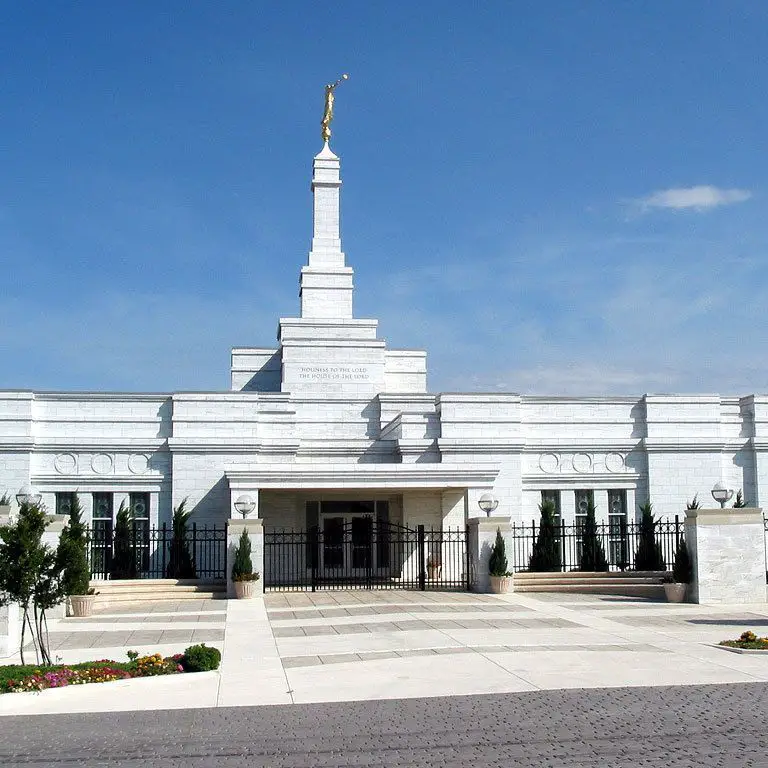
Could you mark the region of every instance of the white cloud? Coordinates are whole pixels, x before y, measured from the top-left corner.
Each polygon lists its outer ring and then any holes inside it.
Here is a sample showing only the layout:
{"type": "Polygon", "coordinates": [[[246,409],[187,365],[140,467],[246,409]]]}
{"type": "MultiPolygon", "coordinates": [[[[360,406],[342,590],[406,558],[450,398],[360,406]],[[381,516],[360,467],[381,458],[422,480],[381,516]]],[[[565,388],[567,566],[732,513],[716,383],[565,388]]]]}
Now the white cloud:
{"type": "Polygon", "coordinates": [[[722,189],[708,185],[701,185],[684,188],[673,188],[657,191],[648,196],[634,201],[637,206],[643,211],[656,208],[676,210],[692,209],[702,211],[721,206],[744,202],[752,197],[752,193],[748,190],[734,189],[722,189]]]}

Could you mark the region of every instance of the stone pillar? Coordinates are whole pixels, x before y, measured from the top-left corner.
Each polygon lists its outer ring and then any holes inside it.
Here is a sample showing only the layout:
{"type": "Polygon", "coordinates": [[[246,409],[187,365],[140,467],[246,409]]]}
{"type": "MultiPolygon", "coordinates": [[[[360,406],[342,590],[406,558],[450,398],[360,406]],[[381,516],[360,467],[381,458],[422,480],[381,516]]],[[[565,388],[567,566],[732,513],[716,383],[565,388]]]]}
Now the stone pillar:
{"type": "Polygon", "coordinates": [[[500,530],[505,540],[510,571],[513,567],[510,531],[511,533],[510,516],[494,516],[492,517],[469,518],[469,535],[467,544],[469,552],[470,570],[470,582],[472,590],[476,592],[488,592],[490,588],[489,559],[495,541],[497,530],[500,530]]]}
{"type": "Polygon", "coordinates": [[[703,604],[742,603],[761,603],[766,601],[766,562],[762,510],[758,508],[687,509],[685,521],[685,538],[693,563],[694,578],[690,588],[692,602],[703,604]]]}
{"type": "Polygon", "coordinates": [[[260,573],[260,577],[256,587],[257,594],[262,594],[264,590],[264,544],[263,521],[258,518],[236,519],[228,520],[227,535],[227,593],[230,598],[234,597],[234,590],[231,575],[236,549],[243,530],[247,531],[251,544],[251,559],[254,572],[260,573]]]}

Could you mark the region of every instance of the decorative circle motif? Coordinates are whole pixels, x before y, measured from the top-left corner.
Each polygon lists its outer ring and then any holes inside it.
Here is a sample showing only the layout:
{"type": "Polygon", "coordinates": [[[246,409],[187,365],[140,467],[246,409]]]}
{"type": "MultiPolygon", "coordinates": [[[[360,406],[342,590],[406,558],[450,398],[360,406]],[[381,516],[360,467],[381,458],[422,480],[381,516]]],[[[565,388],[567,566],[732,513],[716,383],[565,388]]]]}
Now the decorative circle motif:
{"type": "Polygon", "coordinates": [[[592,458],[589,454],[583,453],[576,453],[573,457],[573,468],[576,473],[586,473],[592,470],[592,458]]]}
{"type": "Polygon", "coordinates": [[[607,471],[614,473],[620,472],[625,469],[625,459],[623,455],[619,453],[610,453],[606,455],[605,464],[607,471]]]}
{"type": "Polygon", "coordinates": [[[75,474],[77,467],[77,458],[72,454],[60,454],[54,458],[54,467],[57,473],[64,475],[75,474]]]}
{"type": "Polygon", "coordinates": [[[554,453],[543,453],[539,459],[539,467],[542,472],[550,474],[558,471],[560,463],[560,459],[558,455],[554,453]]]}
{"type": "Polygon", "coordinates": [[[111,456],[107,454],[97,454],[92,457],[91,464],[91,468],[94,473],[102,475],[110,473],[113,468],[113,460],[111,456]]]}
{"type": "Polygon", "coordinates": [[[128,459],[128,467],[130,472],[134,474],[143,474],[147,472],[149,465],[149,457],[144,454],[133,454],[128,459]]]}

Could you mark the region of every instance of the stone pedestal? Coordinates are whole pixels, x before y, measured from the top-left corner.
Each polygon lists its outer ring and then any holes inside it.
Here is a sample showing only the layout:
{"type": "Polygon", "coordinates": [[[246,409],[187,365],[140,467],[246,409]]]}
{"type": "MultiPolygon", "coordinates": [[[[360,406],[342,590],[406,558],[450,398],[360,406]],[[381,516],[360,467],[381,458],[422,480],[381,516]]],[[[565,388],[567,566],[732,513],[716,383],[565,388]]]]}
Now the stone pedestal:
{"type": "Polygon", "coordinates": [[[704,604],[743,603],[761,603],[766,601],[766,561],[762,510],[758,508],[707,509],[687,510],[685,521],[685,536],[693,564],[694,578],[690,588],[690,597],[693,602],[704,604]]]}
{"type": "Polygon", "coordinates": [[[260,574],[260,579],[256,583],[255,590],[258,596],[262,595],[264,590],[264,543],[263,520],[258,518],[237,519],[228,520],[227,537],[227,594],[230,599],[235,597],[234,588],[231,575],[236,549],[243,530],[247,531],[251,544],[251,556],[253,571],[260,574]]]}
{"type": "Polygon", "coordinates": [[[470,565],[470,582],[472,590],[476,592],[490,592],[489,558],[496,538],[497,530],[500,530],[502,535],[505,539],[508,559],[511,552],[511,542],[509,536],[511,529],[509,516],[486,517],[470,518],[468,522],[469,532],[468,546],[470,565]]]}

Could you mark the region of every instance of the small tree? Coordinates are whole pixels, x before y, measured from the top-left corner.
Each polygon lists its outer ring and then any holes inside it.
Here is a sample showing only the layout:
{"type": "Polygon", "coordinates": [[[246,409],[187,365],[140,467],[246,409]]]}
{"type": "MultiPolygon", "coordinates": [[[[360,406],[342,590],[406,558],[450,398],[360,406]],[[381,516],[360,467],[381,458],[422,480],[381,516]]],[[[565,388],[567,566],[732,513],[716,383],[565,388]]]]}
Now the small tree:
{"type": "Polygon", "coordinates": [[[587,505],[586,514],[582,528],[580,570],[590,572],[598,572],[607,571],[609,567],[603,546],[597,531],[596,510],[594,503],[590,501],[587,505]]]}
{"type": "Polygon", "coordinates": [[[20,643],[21,664],[25,663],[24,648],[29,630],[35,650],[37,663],[50,664],[51,660],[48,642],[46,612],[65,599],[61,583],[61,570],[54,550],[41,541],[47,524],[45,511],[42,506],[23,503],[20,507],[16,522],[0,528],[0,605],[18,604],[22,612],[22,629],[20,643]]]}
{"type": "MultiPolygon", "coordinates": [[[[642,514],[640,524],[639,541],[635,556],[635,569],[639,571],[660,571],[667,570],[661,546],[655,536],[658,521],[654,520],[651,501],[639,507],[642,514]]],[[[697,503],[696,497],[692,503],[697,503]]]]}
{"type": "Polygon", "coordinates": [[[539,505],[540,517],[539,533],[529,560],[529,570],[536,572],[546,572],[561,571],[561,556],[559,542],[556,535],[557,527],[555,523],[555,506],[553,500],[545,500],[539,505]]]}
{"type": "Polygon", "coordinates": [[[173,530],[169,561],[166,571],[166,578],[185,579],[193,579],[197,576],[194,558],[191,552],[187,538],[187,522],[193,511],[186,511],[186,498],[174,509],[173,520],[173,530]]]}
{"type": "Polygon", "coordinates": [[[238,542],[233,563],[231,576],[233,581],[252,581],[258,578],[258,574],[253,574],[253,567],[251,557],[251,543],[246,529],[244,528],[238,542]]]}
{"type": "Polygon", "coordinates": [[[133,530],[133,515],[130,509],[126,508],[122,501],[115,520],[114,549],[110,572],[112,580],[136,578],[137,574],[136,554],[135,554],[133,530]]]}
{"type": "Polygon", "coordinates": [[[508,563],[505,550],[505,542],[500,530],[498,527],[496,537],[489,559],[489,575],[496,577],[501,577],[509,575],[508,567],[508,563]]]}
{"type": "Polygon", "coordinates": [[[57,550],[57,560],[62,572],[62,588],[66,596],[88,594],[91,575],[88,554],[88,540],[85,526],[82,520],[82,507],[77,493],[73,494],[69,518],[67,524],[62,532],[57,550]]]}
{"type": "Polygon", "coordinates": [[[673,577],[675,582],[689,584],[693,578],[693,567],[689,552],[684,537],[681,537],[676,550],[673,568],[673,577]]]}
{"type": "Polygon", "coordinates": [[[735,501],[732,508],[743,508],[747,507],[747,504],[743,497],[742,491],[741,489],[737,491],[735,501]]]}

